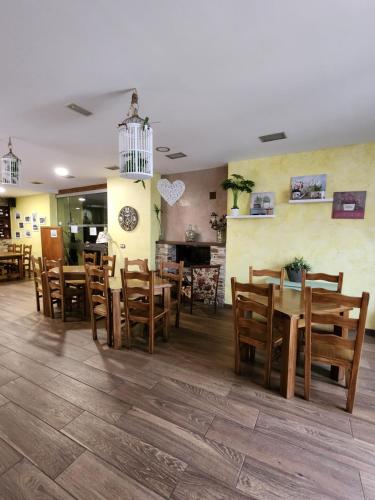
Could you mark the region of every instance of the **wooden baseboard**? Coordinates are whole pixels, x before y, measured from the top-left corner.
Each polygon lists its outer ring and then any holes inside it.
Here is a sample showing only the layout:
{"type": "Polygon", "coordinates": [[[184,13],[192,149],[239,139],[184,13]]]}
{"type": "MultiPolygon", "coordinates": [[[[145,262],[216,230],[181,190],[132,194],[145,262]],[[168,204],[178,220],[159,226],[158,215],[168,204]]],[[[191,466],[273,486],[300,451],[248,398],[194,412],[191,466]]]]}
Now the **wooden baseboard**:
{"type": "Polygon", "coordinates": [[[375,329],[367,329],[366,327],[365,333],[368,335],[373,336],[375,337],[375,329]]]}

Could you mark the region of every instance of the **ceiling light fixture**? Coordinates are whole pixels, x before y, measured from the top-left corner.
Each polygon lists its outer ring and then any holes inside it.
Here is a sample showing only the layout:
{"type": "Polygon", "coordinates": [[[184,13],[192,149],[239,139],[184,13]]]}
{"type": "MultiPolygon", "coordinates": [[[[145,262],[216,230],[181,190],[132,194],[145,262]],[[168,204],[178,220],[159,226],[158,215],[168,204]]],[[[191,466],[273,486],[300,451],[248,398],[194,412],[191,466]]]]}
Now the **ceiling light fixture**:
{"type": "Polygon", "coordinates": [[[86,198],[82,197],[80,197],[77,199],[81,202],[87,201],[86,200],[86,198]]]}
{"type": "Polygon", "coordinates": [[[160,152],[165,153],[170,151],[170,148],[168,147],[164,147],[160,146],[162,147],[156,147],[156,151],[160,152]]]}
{"type": "Polygon", "coordinates": [[[138,114],[138,96],[137,91],[135,88],[132,95],[131,105],[126,119],[118,125],[119,137],[119,156],[120,176],[124,178],[138,180],[150,179],[153,175],[153,131],[149,124],[149,117],[140,118],[138,114]]]}
{"type": "Polygon", "coordinates": [[[31,184],[38,185],[43,184],[43,182],[39,181],[30,181],[31,184]]]}
{"type": "Polygon", "coordinates": [[[119,167],[115,165],[106,167],[105,168],[112,171],[119,170],[119,167]]]}
{"type": "Polygon", "coordinates": [[[55,167],[54,171],[56,175],[63,177],[65,177],[69,175],[69,172],[67,168],[63,167],[55,167]]]}
{"type": "Polygon", "coordinates": [[[12,144],[10,136],[8,143],[9,152],[1,158],[0,167],[0,184],[11,185],[19,185],[20,178],[20,174],[21,160],[13,153],[12,148],[12,144]]]}

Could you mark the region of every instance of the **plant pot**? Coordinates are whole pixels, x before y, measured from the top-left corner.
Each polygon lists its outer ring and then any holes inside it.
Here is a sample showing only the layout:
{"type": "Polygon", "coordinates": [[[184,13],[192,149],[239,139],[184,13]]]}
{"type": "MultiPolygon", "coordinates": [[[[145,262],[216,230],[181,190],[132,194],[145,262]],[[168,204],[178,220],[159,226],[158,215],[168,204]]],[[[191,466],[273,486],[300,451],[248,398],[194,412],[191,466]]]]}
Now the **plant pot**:
{"type": "Polygon", "coordinates": [[[289,277],[289,281],[294,282],[298,282],[299,284],[302,280],[302,271],[300,270],[297,271],[293,270],[287,269],[288,277],[289,277]]]}
{"type": "Polygon", "coordinates": [[[238,216],[240,211],[239,208],[231,208],[231,215],[235,217],[238,216]]]}
{"type": "Polygon", "coordinates": [[[224,229],[218,229],[217,232],[217,242],[220,243],[225,243],[226,235],[226,230],[224,229]]]}

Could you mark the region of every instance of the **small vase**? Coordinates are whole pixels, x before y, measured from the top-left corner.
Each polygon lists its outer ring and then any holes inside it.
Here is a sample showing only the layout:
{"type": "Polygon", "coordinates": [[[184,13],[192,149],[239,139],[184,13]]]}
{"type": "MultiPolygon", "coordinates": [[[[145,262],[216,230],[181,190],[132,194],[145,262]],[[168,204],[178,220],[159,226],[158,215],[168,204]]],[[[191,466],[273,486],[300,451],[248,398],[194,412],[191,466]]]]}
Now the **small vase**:
{"type": "Polygon", "coordinates": [[[226,232],[225,229],[218,229],[217,232],[217,243],[225,243],[226,236],[226,232]]]}
{"type": "Polygon", "coordinates": [[[195,241],[197,237],[197,233],[193,230],[191,223],[188,227],[188,228],[185,233],[185,241],[189,242],[190,241],[195,241]]]}
{"type": "Polygon", "coordinates": [[[239,208],[231,208],[231,215],[235,217],[238,216],[240,211],[239,212],[239,208]]]}

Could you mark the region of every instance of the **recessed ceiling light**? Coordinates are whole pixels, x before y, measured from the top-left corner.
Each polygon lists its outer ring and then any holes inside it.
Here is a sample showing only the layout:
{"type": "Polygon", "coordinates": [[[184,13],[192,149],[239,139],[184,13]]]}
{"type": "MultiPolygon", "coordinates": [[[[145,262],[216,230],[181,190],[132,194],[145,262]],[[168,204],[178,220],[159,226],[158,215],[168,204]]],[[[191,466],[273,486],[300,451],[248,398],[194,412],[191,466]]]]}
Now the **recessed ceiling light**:
{"type": "Polygon", "coordinates": [[[38,185],[43,184],[43,182],[37,181],[30,181],[31,184],[38,185]]]}
{"type": "Polygon", "coordinates": [[[91,111],[85,109],[78,105],[74,103],[70,103],[72,104],[68,104],[67,107],[68,108],[87,117],[93,114],[91,111]]]}
{"type": "Polygon", "coordinates": [[[80,207],[76,207],[76,210],[80,210],[80,207]]]}
{"type": "Polygon", "coordinates": [[[170,150],[170,148],[168,147],[156,147],[156,151],[166,153],[164,152],[169,152],[170,150]]]}
{"type": "Polygon", "coordinates": [[[186,157],[187,155],[181,152],[177,153],[175,153],[168,155],[165,156],[171,159],[176,159],[186,157]]]}
{"type": "Polygon", "coordinates": [[[72,179],[76,177],[72,175],[65,175],[64,178],[68,179],[72,179]]]}
{"type": "Polygon", "coordinates": [[[87,201],[86,200],[86,198],[82,197],[80,197],[77,199],[81,202],[87,201]]]}
{"type": "Polygon", "coordinates": [[[69,175],[69,172],[67,168],[63,167],[56,167],[54,170],[55,174],[62,177],[65,177],[69,175]]]}
{"type": "Polygon", "coordinates": [[[105,167],[106,169],[114,171],[117,170],[119,170],[119,167],[115,165],[111,166],[105,167]]]}
{"type": "Polygon", "coordinates": [[[6,189],[4,187],[0,187],[0,193],[2,193],[6,192],[6,189]]]}
{"type": "Polygon", "coordinates": [[[286,139],[286,135],[285,132],[277,132],[279,133],[274,133],[262,136],[259,136],[260,141],[263,142],[269,142],[284,139],[286,139]]]}

